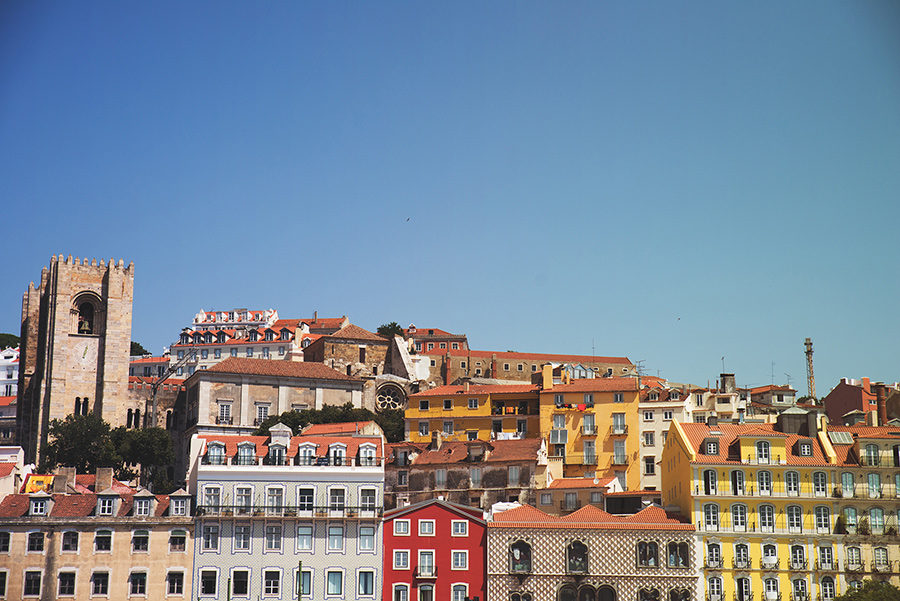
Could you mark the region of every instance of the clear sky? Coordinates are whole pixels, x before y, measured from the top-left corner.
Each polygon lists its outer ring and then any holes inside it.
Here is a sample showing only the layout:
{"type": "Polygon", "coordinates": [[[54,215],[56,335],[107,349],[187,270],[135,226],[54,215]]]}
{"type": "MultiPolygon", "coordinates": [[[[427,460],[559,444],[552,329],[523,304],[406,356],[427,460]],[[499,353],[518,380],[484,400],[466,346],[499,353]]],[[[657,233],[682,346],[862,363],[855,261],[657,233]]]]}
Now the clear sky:
{"type": "Polygon", "coordinates": [[[742,386],[789,382],[805,392],[804,337],[814,338],[818,392],[823,395],[843,376],[898,381],[900,268],[900,3],[895,1],[691,2],[28,2],[0,2],[0,192],[5,238],[0,297],[0,331],[19,331],[22,292],[54,254],[123,259],[136,265],[133,337],[158,354],[200,308],[277,308],[282,317],[344,314],[367,329],[389,321],[466,333],[473,348],[625,356],[674,381],[713,382],[724,366],[742,386]]]}

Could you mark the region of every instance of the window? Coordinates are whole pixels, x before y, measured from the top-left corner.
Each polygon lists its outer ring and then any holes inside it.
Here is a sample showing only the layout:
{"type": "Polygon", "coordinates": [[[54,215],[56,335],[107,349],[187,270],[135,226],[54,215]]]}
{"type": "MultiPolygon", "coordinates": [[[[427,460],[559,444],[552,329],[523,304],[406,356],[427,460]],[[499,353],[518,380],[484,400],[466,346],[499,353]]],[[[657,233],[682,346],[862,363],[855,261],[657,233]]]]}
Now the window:
{"type": "Polygon", "coordinates": [[[29,596],[40,596],[41,592],[41,581],[42,575],[40,571],[26,571],[24,579],[24,595],[29,596]]]}
{"type": "Polygon", "coordinates": [[[614,452],[613,461],[614,464],[622,465],[626,463],[625,440],[613,440],[613,448],[614,452]]]}
{"type": "Polygon", "coordinates": [[[435,530],[435,524],[434,520],[419,520],[418,523],[420,536],[434,536],[435,530]]]}
{"type": "Polygon", "coordinates": [[[656,463],[655,460],[655,456],[648,456],[644,458],[644,475],[655,475],[655,467],[656,463]]]}
{"type": "Polygon", "coordinates": [[[828,507],[820,506],[815,508],[815,518],[817,531],[821,533],[826,533],[830,532],[830,512],[828,507]]]}
{"type": "Polygon", "coordinates": [[[167,575],[167,593],[171,595],[181,595],[184,591],[184,572],[169,572],[167,575]]]}
{"type": "Polygon", "coordinates": [[[214,349],[214,358],[219,359],[221,358],[221,348],[218,348],[214,349]]]}
{"type": "Polygon", "coordinates": [[[743,531],[746,530],[747,510],[746,505],[740,504],[734,504],[732,507],[732,526],[734,530],[739,530],[743,531]]]}
{"type": "Polygon", "coordinates": [[[106,572],[94,572],[91,577],[91,591],[92,595],[108,595],[109,589],[109,574],[106,572]]]}
{"type": "Polygon", "coordinates": [[[615,394],[614,392],[614,403],[623,403],[624,401],[624,394],[620,392],[616,392],[615,394]]]}
{"type": "Polygon", "coordinates": [[[169,552],[184,552],[186,549],[186,536],[187,534],[185,530],[174,530],[170,532],[169,543],[169,552]]]}
{"type": "Polygon", "coordinates": [[[235,525],[234,530],[234,549],[242,551],[250,550],[251,538],[251,527],[248,525],[235,525]]]}
{"type": "Polygon", "coordinates": [[[61,550],[65,552],[69,551],[78,552],[79,533],[74,531],[65,531],[62,537],[61,550]]]}
{"type": "Polygon", "coordinates": [[[419,576],[431,577],[435,575],[434,552],[429,550],[427,551],[420,550],[419,554],[417,572],[419,576]]]}
{"type": "Polygon", "coordinates": [[[332,488],[329,492],[329,506],[332,511],[343,511],[345,508],[345,493],[344,489],[338,488],[332,488]]]}
{"type": "Polygon", "coordinates": [[[470,470],[470,483],[471,487],[476,488],[481,488],[481,468],[473,467],[470,470]]]}
{"type": "Polygon", "coordinates": [[[237,357],[238,353],[238,349],[236,348],[232,348],[231,347],[230,352],[231,357],[237,357]]]}
{"type": "Polygon", "coordinates": [[[297,550],[308,551],[313,550],[313,527],[310,525],[301,525],[297,527],[297,550]]]}
{"type": "Polygon", "coordinates": [[[882,568],[889,565],[888,560],[888,551],[886,547],[875,547],[873,550],[873,562],[875,566],[882,568]]]}
{"type": "Polygon", "coordinates": [[[717,441],[708,441],[705,445],[705,454],[710,455],[719,455],[719,446],[717,441]]]}
{"type": "Polygon", "coordinates": [[[298,509],[302,511],[312,511],[314,506],[314,489],[310,488],[299,488],[297,494],[298,509]]]}
{"type": "Polygon", "coordinates": [[[202,550],[217,551],[219,546],[219,525],[207,524],[202,526],[202,550]]]}
{"type": "Polygon", "coordinates": [[[453,434],[454,428],[453,421],[444,421],[443,424],[443,434],[448,436],[453,434]]]}
{"type": "Polygon", "coordinates": [[[881,478],[879,473],[870,473],[867,475],[868,491],[868,496],[871,498],[879,498],[881,495],[881,478]]]}
{"type": "Polygon", "coordinates": [[[704,494],[709,495],[713,495],[717,494],[717,472],[711,468],[703,471],[704,494]]]}
{"type": "Polygon", "coordinates": [[[789,532],[800,532],[802,529],[802,509],[798,506],[788,506],[786,510],[788,526],[789,532]]]}
{"type": "Polygon", "coordinates": [[[444,399],[443,402],[443,409],[446,410],[452,410],[452,399],[444,399]]]}
{"type": "Polygon", "coordinates": [[[0,532],[0,553],[9,553],[10,549],[10,539],[11,537],[9,532],[0,532]]]}
{"type": "Polygon", "coordinates": [[[409,535],[410,524],[409,520],[404,520],[396,519],[393,523],[393,531],[395,536],[405,536],[409,535]]]}
{"type": "Polygon", "coordinates": [[[361,551],[375,551],[375,526],[360,526],[359,531],[359,535],[358,546],[361,551]]]}
{"type": "Polygon", "coordinates": [[[111,551],[112,533],[110,530],[98,530],[95,534],[95,552],[102,552],[111,551]]]}
{"type": "Polygon", "coordinates": [[[761,495],[771,495],[771,485],[772,479],[771,472],[767,471],[758,471],[757,474],[757,483],[760,496],[761,495]]]}
{"type": "Polygon", "coordinates": [[[408,586],[404,584],[399,584],[394,586],[394,590],[393,601],[408,601],[408,586]]]}
{"type": "Polygon", "coordinates": [[[424,437],[429,435],[429,421],[418,421],[418,427],[419,435],[424,437]]]}
{"type": "Polygon", "coordinates": [[[114,498],[110,497],[101,497],[99,500],[98,511],[98,515],[112,515],[113,511],[114,502],[114,498]]]}
{"type": "Polygon", "coordinates": [[[708,594],[710,599],[717,600],[721,600],[722,596],[722,582],[720,577],[713,576],[713,577],[708,578],[707,585],[708,594]]]}
{"type": "Polygon", "coordinates": [[[769,463],[770,457],[770,444],[766,441],[760,441],[756,443],[757,459],[757,463],[769,463]]]}
{"type": "Polygon", "coordinates": [[[478,404],[479,406],[478,399],[476,398],[471,398],[469,399],[468,400],[468,408],[471,409],[478,409],[478,404]]]}
{"type": "Polygon", "coordinates": [[[762,563],[765,568],[769,568],[776,567],[778,562],[776,545],[772,544],[765,544],[763,547],[763,554],[762,563]]]}
{"type": "Polygon", "coordinates": [[[655,446],[655,432],[644,432],[643,439],[644,437],[644,446],[655,446]]]}
{"type": "Polygon", "coordinates": [[[644,411],[643,413],[643,417],[644,421],[652,421],[654,416],[654,412],[652,411],[644,411]]]}
{"type": "Polygon", "coordinates": [[[408,473],[405,469],[398,472],[398,486],[406,486],[408,483],[408,473]]]}
{"type": "Polygon", "coordinates": [[[440,468],[435,470],[435,488],[444,488],[446,485],[447,470],[440,468]]]}
{"type": "Polygon", "coordinates": [[[823,569],[830,570],[834,568],[833,563],[833,549],[829,546],[823,546],[819,548],[819,560],[820,564],[823,569]]]}
{"type": "Polygon", "coordinates": [[[464,537],[468,536],[468,522],[464,520],[452,520],[452,526],[451,530],[454,537],[464,537]]]}
{"type": "Polygon", "coordinates": [[[326,575],[326,594],[331,595],[343,595],[343,573],[339,571],[328,571],[326,575]]]}
{"type": "Polygon", "coordinates": [[[253,357],[253,348],[251,347],[246,347],[246,357],[253,357]]]}
{"type": "Polygon", "coordinates": [[[358,574],[358,594],[362,596],[374,596],[374,589],[375,575],[373,571],[360,571],[358,574]]]}
{"type": "Polygon", "coordinates": [[[735,546],[734,567],[738,569],[747,569],[750,567],[749,548],[747,544],[743,543],[740,543],[735,546]]]}
{"type": "Polygon", "coordinates": [[[263,595],[280,595],[280,580],[281,574],[280,570],[264,570],[264,578],[263,595]]]}
{"type": "Polygon", "coordinates": [[[510,364],[508,363],[503,363],[503,370],[505,371],[509,371],[510,369],[510,364]]]}
{"type": "Polygon", "coordinates": [[[146,595],[147,589],[147,574],[144,572],[132,572],[129,579],[130,583],[130,595],[146,595]]]}
{"type": "Polygon", "coordinates": [[[244,596],[249,594],[249,571],[245,570],[236,570],[232,572],[232,595],[244,596]]]}
{"type": "Polygon", "coordinates": [[[845,525],[851,533],[855,532],[857,525],[857,510],[852,507],[844,507],[844,519],[845,525]]]}
{"type": "Polygon", "coordinates": [[[76,574],[73,572],[60,572],[58,575],[58,595],[75,595],[75,580],[76,574]]]}
{"type": "Polygon", "coordinates": [[[520,486],[520,466],[508,466],[508,486],[520,486]]]}
{"type": "Polygon", "coordinates": [[[132,552],[147,552],[149,544],[149,532],[146,530],[135,530],[132,535],[132,552]]]}
{"type": "Polygon", "coordinates": [[[202,570],[200,573],[200,595],[216,595],[217,589],[217,572],[214,570],[202,570]]]}
{"type": "Polygon", "coordinates": [[[311,596],[312,592],[312,575],[311,571],[303,571],[298,575],[299,583],[298,581],[299,593],[302,596],[311,596]]]}
{"type": "MultiPolygon", "coordinates": [[[[220,504],[221,494],[220,488],[216,486],[207,486],[204,490],[204,505],[208,508],[215,510],[219,508],[220,504]]],[[[211,447],[210,452],[213,448],[222,449],[221,452],[224,453],[224,451],[219,445],[215,445],[215,447],[211,447]]]]}
{"type": "Polygon", "coordinates": [[[637,543],[638,561],[638,565],[642,567],[656,567],[659,565],[658,556],[658,543],[651,541],[649,542],[641,541],[637,543]]]}
{"type": "Polygon", "coordinates": [[[847,547],[845,552],[847,559],[847,564],[848,568],[852,568],[857,569],[861,566],[861,552],[859,547],[847,547]]]}
{"type": "Polygon", "coordinates": [[[429,401],[427,400],[420,400],[419,403],[419,410],[420,410],[424,411],[429,410],[429,401]]]}
{"type": "Polygon", "coordinates": [[[884,511],[880,508],[873,508],[869,510],[869,515],[871,530],[873,534],[882,534],[884,529],[884,511]]]}
{"type": "Polygon", "coordinates": [[[175,516],[183,516],[187,515],[187,499],[181,498],[170,498],[170,515],[175,516]]]}
{"type": "Polygon", "coordinates": [[[265,529],[266,539],[266,551],[280,551],[282,547],[282,525],[267,525],[265,529]]]}
{"type": "Polygon", "coordinates": [[[468,552],[464,550],[455,550],[451,552],[452,565],[452,569],[463,570],[468,568],[468,552]]]}
{"type": "Polygon", "coordinates": [[[785,473],[785,485],[786,493],[790,496],[798,496],[800,487],[799,482],[799,474],[793,471],[789,471],[785,473]]]}
{"type": "Polygon", "coordinates": [[[47,500],[42,498],[40,499],[31,499],[31,515],[39,516],[46,514],[47,506],[47,500]]]}
{"type": "Polygon", "coordinates": [[[328,528],[328,550],[333,551],[339,551],[343,550],[344,540],[344,535],[343,526],[339,525],[330,525],[328,528]]]}
{"type": "MultiPolygon", "coordinates": [[[[281,514],[284,505],[283,502],[284,492],[282,488],[279,487],[275,488],[267,488],[267,509],[269,514],[273,515],[277,515],[281,514]]],[[[279,447],[283,453],[283,448],[279,447]]]]}
{"type": "Polygon", "coordinates": [[[719,509],[717,504],[706,504],[704,507],[704,519],[706,530],[718,530],[718,525],[719,509]]]}
{"type": "Polygon", "coordinates": [[[710,568],[721,568],[721,546],[717,543],[709,543],[707,546],[707,558],[706,565],[710,568]]]}
{"type": "Polygon", "coordinates": [[[394,569],[404,569],[404,570],[409,568],[409,551],[403,550],[394,550],[394,569]]]}
{"type": "Polygon", "coordinates": [[[468,592],[466,584],[453,584],[451,591],[451,601],[465,601],[468,592]]]}
{"type": "Polygon", "coordinates": [[[812,445],[806,442],[802,442],[799,446],[799,452],[800,456],[805,456],[807,457],[812,456],[812,445]]]}
{"type": "Polygon", "coordinates": [[[834,579],[830,576],[826,576],[822,578],[821,585],[821,594],[823,601],[829,601],[835,598],[835,586],[834,579]]]}
{"type": "Polygon", "coordinates": [[[759,505],[759,519],[761,532],[774,532],[774,507],[771,505],[759,505]]]}
{"type": "Polygon", "coordinates": [[[819,496],[823,497],[827,495],[827,477],[826,473],[822,472],[815,472],[813,475],[814,492],[815,496],[819,496]]]}
{"type": "Polygon", "coordinates": [[[27,543],[27,552],[43,552],[44,548],[44,534],[41,532],[32,532],[28,534],[27,543]]]}
{"type": "Polygon", "coordinates": [[[531,572],[531,546],[524,541],[517,541],[510,546],[509,561],[510,559],[510,572],[525,573],[531,572]]]}
{"type": "Polygon", "coordinates": [[[663,413],[663,419],[667,421],[669,421],[673,419],[673,411],[669,410],[665,410],[663,413]]]}

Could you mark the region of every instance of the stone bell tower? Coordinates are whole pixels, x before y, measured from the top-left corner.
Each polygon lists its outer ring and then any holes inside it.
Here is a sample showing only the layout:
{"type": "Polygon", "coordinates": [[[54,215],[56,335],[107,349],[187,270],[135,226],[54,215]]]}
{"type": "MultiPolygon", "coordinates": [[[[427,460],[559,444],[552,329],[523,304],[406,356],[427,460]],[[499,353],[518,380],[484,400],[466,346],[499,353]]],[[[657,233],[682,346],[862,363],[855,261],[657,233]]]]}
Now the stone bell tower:
{"type": "Polygon", "coordinates": [[[49,268],[43,268],[38,288],[32,282],[23,296],[17,410],[17,441],[24,449],[26,462],[39,462],[41,447],[47,443],[50,423],[54,419],[64,419],[68,414],[93,412],[100,415],[114,427],[125,424],[125,407],[128,397],[128,374],[131,335],[134,270],[133,263],[126,267],[121,259],[116,263],[59,256],[52,256],[49,268]]]}

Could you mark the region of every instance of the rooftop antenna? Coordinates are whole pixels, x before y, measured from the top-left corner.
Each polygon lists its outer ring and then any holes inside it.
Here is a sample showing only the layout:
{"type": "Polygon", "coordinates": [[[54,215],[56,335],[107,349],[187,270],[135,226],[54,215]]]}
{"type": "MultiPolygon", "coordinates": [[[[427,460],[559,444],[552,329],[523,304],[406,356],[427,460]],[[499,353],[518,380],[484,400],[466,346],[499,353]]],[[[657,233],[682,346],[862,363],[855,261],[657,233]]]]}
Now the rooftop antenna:
{"type": "Polygon", "coordinates": [[[811,338],[807,337],[804,342],[807,365],[807,373],[808,395],[811,399],[815,399],[816,392],[815,391],[815,381],[813,367],[813,346],[811,338]]]}
{"type": "Polygon", "coordinates": [[[787,379],[787,383],[788,387],[791,387],[791,383],[792,377],[791,375],[785,372],[784,371],[784,375],[785,375],[787,379]]]}
{"type": "Polygon", "coordinates": [[[771,367],[770,378],[771,379],[770,384],[774,384],[774,374],[775,362],[774,359],[771,363],[771,367]]]}
{"type": "Polygon", "coordinates": [[[725,363],[724,361],[725,357],[723,356],[721,357],[722,365],[722,373],[725,373],[725,363]]]}

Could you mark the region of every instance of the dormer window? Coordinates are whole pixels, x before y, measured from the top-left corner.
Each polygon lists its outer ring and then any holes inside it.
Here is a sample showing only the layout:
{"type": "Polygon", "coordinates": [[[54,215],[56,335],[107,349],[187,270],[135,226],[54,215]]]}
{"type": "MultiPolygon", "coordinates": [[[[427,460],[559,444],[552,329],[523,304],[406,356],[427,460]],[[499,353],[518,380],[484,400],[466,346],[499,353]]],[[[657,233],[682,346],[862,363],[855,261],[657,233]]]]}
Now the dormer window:
{"type": "Polygon", "coordinates": [[[201,344],[202,340],[202,338],[200,334],[195,334],[193,338],[193,343],[196,344],[201,344]]]}
{"type": "Polygon", "coordinates": [[[258,332],[254,330],[249,333],[249,340],[252,341],[257,341],[258,339],[258,332]]]}
{"type": "Polygon", "coordinates": [[[719,455],[719,445],[717,441],[707,441],[705,445],[705,454],[710,455],[719,455]]]}
{"type": "Polygon", "coordinates": [[[801,442],[799,445],[799,452],[800,456],[808,457],[812,457],[812,444],[808,442],[801,442]]]}
{"type": "Polygon", "coordinates": [[[359,452],[359,461],[361,466],[372,466],[376,465],[376,456],[375,458],[376,449],[374,445],[361,445],[359,452]]]}
{"type": "Polygon", "coordinates": [[[338,444],[334,444],[329,447],[330,464],[337,466],[344,465],[345,461],[346,453],[346,446],[338,444]]]}
{"type": "Polygon", "coordinates": [[[290,339],[290,331],[285,329],[281,331],[281,340],[285,340],[285,341],[290,339]]]}
{"type": "Polygon", "coordinates": [[[281,445],[269,445],[268,464],[278,466],[285,465],[285,447],[281,445]]]}
{"type": "Polygon", "coordinates": [[[221,332],[220,331],[217,335],[217,342],[219,343],[223,343],[226,341],[226,337],[225,333],[221,332]]]}
{"type": "Polygon", "coordinates": [[[170,498],[170,515],[175,516],[183,516],[187,515],[187,498],[170,498]]]}
{"type": "Polygon", "coordinates": [[[484,454],[484,447],[480,445],[474,445],[469,447],[469,457],[468,457],[470,461],[482,461],[484,454]]]}
{"type": "Polygon", "coordinates": [[[256,465],[256,458],[255,445],[243,443],[238,446],[238,451],[236,460],[238,465],[256,465]]]}
{"type": "Polygon", "coordinates": [[[275,338],[274,332],[268,330],[265,334],[265,340],[268,341],[273,341],[275,338]]]}
{"type": "Polygon", "coordinates": [[[650,392],[648,395],[648,400],[651,401],[657,401],[659,397],[658,393],[656,392],[650,392]]]}
{"type": "Polygon", "coordinates": [[[181,344],[189,344],[190,340],[190,336],[187,334],[182,334],[181,337],[181,344]]]}
{"type": "Polygon", "coordinates": [[[134,516],[149,516],[151,509],[151,499],[136,499],[134,505],[134,516]]]}
{"type": "Polygon", "coordinates": [[[208,446],[207,455],[207,464],[212,465],[225,465],[225,447],[220,443],[212,443],[208,446]]]}
{"type": "Polygon", "coordinates": [[[676,390],[677,391],[671,391],[670,394],[670,399],[674,401],[680,400],[680,392],[676,390]]]}
{"type": "Polygon", "coordinates": [[[30,514],[36,516],[42,516],[47,514],[47,505],[48,507],[47,499],[43,498],[38,499],[31,499],[31,507],[30,514]]]}
{"type": "Polygon", "coordinates": [[[97,515],[112,515],[114,508],[114,497],[105,496],[99,499],[98,504],[97,515]]]}
{"type": "Polygon", "coordinates": [[[315,452],[315,447],[312,445],[304,445],[298,448],[297,465],[314,465],[316,461],[315,452]]]}
{"type": "Polygon", "coordinates": [[[211,343],[212,341],[212,334],[210,333],[206,333],[204,336],[204,342],[207,343],[211,343]]]}

